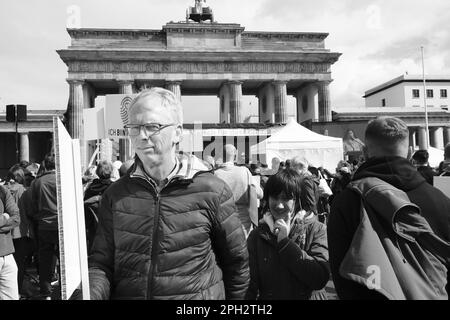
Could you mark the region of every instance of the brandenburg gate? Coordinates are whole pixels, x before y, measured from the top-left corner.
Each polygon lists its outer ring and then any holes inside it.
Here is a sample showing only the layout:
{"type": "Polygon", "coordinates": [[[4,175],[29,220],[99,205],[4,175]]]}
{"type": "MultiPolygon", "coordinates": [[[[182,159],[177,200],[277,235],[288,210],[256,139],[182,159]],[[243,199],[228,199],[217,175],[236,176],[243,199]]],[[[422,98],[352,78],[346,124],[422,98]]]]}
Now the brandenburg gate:
{"type": "MultiPolygon", "coordinates": [[[[187,20],[180,22],[169,22],[159,30],[77,29],[68,29],[72,44],[66,49],[57,51],[68,68],[68,80],[70,91],[67,113],[69,131],[73,138],[79,138],[82,142],[82,157],[87,160],[86,145],[83,141],[83,109],[94,107],[95,98],[100,95],[124,93],[128,94],[135,93],[143,88],[156,86],[165,87],[180,97],[184,95],[217,95],[220,102],[220,122],[233,125],[242,123],[241,100],[243,95],[255,95],[259,100],[259,123],[285,123],[287,119],[287,97],[292,94],[297,100],[297,121],[301,122],[310,119],[317,119],[322,122],[332,121],[329,93],[329,85],[332,80],[330,67],[339,59],[340,53],[330,52],[325,46],[326,33],[274,32],[247,31],[239,24],[187,20]]],[[[127,139],[120,143],[121,160],[125,159],[130,153],[127,139]]]]}

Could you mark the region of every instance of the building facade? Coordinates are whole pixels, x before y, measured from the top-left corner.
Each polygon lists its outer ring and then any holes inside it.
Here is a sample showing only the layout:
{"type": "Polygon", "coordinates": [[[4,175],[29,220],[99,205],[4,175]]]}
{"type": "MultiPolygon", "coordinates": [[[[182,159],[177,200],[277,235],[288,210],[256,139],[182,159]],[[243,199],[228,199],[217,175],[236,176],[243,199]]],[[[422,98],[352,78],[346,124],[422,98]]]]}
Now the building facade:
{"type": "MultiPolygon", "coordinates": [[[[331,65],[335,63],[341,54],[332,52],[325,47],[326,33],[272,32],[252,32],[237,24],[210,22],[199,23],[189,20],[181,22],[169,22],[159,30],[68,29],[72,45],[57,52],[68,67],[68,80],[70,91],[67,113],[68,129],[73,138],[83,139],[82,112],[84,108],[93,108],[96,96],[120,93],[129,94],[138,92],[142,88],[155,86],[166,87],[180,97],[184,95],[216,95],[220,102],[220,122],[226,124],[242,124],[246,116],[241,111],[242,95],[253,95],[258,98],[259,123],[278,124],[287,123],[287,95],[297,97],[297,117],[299,122],[310,119],[328,122],[332,120],[329,87],[331,80],[331,65]]],[[[121,161],[132,156],[128,140],[122,139],[120,149],[121,161]]],[[[83,141],[81,154],[83,163],[90,157],[88,144],[83,141]]]]}
{"type": "MultiPolygon", "coordinates": [[[[423,81],[422,76],[410,75],[402,75],[365,92],[364,98],[366,108],[386,107],[399,108],[425,108],[423,81]]],[[[425,80],[426,102],[428,108],[438,110],[442,109],[448,111],[450,104],[450,76],[427,76],[425,80]]]]}
{"type": "Polygon", "coordinates": [[[64,111],[27,110],[27,121],[18,122],[16,128],[16,123],[6,121],[6,114],[0,114],[0,177],[4,177],[7,170],[13,165],[23,160],[27,161],[40,163],[44,158],[46,153],[50,152],[52,148],[53,121],[53,117],[58,117],[64,120],[64,111]]]}

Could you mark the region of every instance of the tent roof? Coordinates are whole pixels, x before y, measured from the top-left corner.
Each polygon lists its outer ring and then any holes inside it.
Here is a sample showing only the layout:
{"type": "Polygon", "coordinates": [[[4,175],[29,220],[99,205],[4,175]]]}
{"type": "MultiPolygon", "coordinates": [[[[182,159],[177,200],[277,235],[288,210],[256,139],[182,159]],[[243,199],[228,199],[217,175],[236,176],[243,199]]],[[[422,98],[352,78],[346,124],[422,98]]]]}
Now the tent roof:
{"type": "Polygon", "coordinates": [[[333,141],[342,142],[341,138],[332,137],[318,134],[297,123],[293,118],[290,118],[285,127],[281,129],[270,137],[258,144],[258,145],[274,143],[279,143],[290,142],[294,143],[305,142],[314,142],[333,141]]]}
{"type": "Polygon", "coordinates": [[[267,139],[266,138],[266,143],[275,142],[297,142],[306,141],[311,142],[318,141],[342,141],[342,139],[318,134],[297,123],[293,118],[290,118],[285,127],[280,130],[267,139]]]}

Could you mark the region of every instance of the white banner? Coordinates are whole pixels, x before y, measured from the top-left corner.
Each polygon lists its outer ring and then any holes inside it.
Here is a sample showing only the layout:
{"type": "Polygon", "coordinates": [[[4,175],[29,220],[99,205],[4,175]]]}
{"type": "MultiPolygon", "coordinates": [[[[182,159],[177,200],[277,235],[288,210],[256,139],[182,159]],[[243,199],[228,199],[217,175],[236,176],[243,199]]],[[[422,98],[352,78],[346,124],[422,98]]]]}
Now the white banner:
{"type": "Polygon", "coordinates": [[[128,110],[131,103],[134,98],[137,94],[132,95],[124,94],[119,94],[117,95],[106,95],[105,102],[104,120],[105,126],[105,134],[107,138],[116,139],[120,139],[127,138],[125,132],[124,127],[128,122],[128,110]]]}
{"type": "Polygon", "coordinates": [[[89,300],[89,287],[87,254],[85,220],[84,217],[83,194],[82,186],[80,150],[79,140],[72,140],[64,126],[57,116],[53,118],[54,134],[54,142],[56,173],[57,191],[58,222],[61,280],[61,290],[62,300],[67,300],[81,284],[83,299],[89,300]]]}

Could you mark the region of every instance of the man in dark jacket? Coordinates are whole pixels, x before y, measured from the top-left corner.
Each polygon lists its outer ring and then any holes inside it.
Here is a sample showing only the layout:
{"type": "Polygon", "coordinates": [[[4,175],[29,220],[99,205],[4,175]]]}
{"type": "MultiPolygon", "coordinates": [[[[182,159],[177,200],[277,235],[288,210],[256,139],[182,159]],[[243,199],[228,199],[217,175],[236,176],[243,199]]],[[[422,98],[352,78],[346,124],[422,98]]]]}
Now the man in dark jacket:
{"type": "Polygon", "coordinates": [[[247,289],[249,280],[248,255],[244,234],[237,214],[232,192],[224,182],[209,172],[203,172],[208,169],[195,157],[177,157],[175,151],[182,135],[182,110],[179,100],[172,92],[159,88],[142,91],[132,102],[129,109],[129,123],[124,125],[136,152],[135,163],[128,173],[109,187],[103,195],[99,212],[99,224],[89,260],[89,271],[91,299],[242,299],[247,289]]]}
{"type": "Polygon", "coordinates": [[[13,256],[14,251],[14,247],[11,232],[14,228],[18,226],[20,222],[19,210],[12,195],[10,193],[4,186],[0,186],[0,300],[19,300],[18,283],[17,277],[18,271],[16,263],[13,256]]]}
{"type": "MultiPolygon", "coordinates": [[[[439,259],[428,251],[424,251],[426,258],[419,261],[422,269],[418,277],[424,279],[433,286],[437,298],[448,296],[445,289],[449,257],[448,252],[450,237],[449,227],[450,211],[450,200],[442,192],[428,184],[420,174],[406,158],[408,154],[409,132],[405,123],[400,119],[389,117],[383,117],[372,121],[368,125],[365,135],[367,150],[370,158],[354,173],[353,181],[365,178],[377,178],[405,192],[410,201],[418,206],[430,233],[439,238],[446,248],[447,253],[439,259]]],[[[345,273],[343,262],[348,254],[353,254],[352,250],[362,243],[355,243],[355,239],[361,239],[361,233],[366,232],[359,227],[363,224],[368,225],[366,220],[360,219],[361,199],[360,195],[347,187],[343,192],[336,197],[332,205],[328,228],[328,234],[330,263],[333,279],[338,296],[342,299],[385,299],[387,294],[378,288],[369,286],[366,282],[374,273],[373,268],[367,269],[367,279],[358,279],[352,275],[345,273]]],[[[403,278],[404,289],[417,290],[417,283],[408,283],[408,275],[396,275],[403,278]]],[[[398,250],[403,255],[403,261],[399,259],[402,265],[409,264],[408,257],[413,259],[414,252],[398,250]]],[[[417,236],[419,230],[418,226],[405,223],[401,228],[408,229],[416,228],[412,235],[417,236]]],[[[379,259],[376,255],[375,250],[367,250],[365,255],[373,260],[379,259]]],[[[393,221],[382,226],[386,230],[392,227],[397,221],[393,221]]],[[[398,237],[393,243],[398,246],[397,241],[408,242],[398,237]]],[[[391,260],[392,268],[396,270],[395,262],[391,260]]],[[[395,233],[401,233],[402,229],[396,229],[395,233]]],[[[373,219],[369,221],[375,229],[373,219]]],[[[354,265],[362,260],[353,262],[354,265]]]]}
{"type": "Polygon", "coordinates": [[[43,299],[50,299],[52,291],[51,284],[55,268],[56,260],[59,255],[58,217],[57,204],[56,178],[55,165],[55,159],[54,154],[47,154],[44,161],[45,172],[34,181],[31,187],[32,207],[31,219],[37,224],[38,240],[39,245],[38,249],[39,255],[39,272],[40,292],[43,299]]]}

